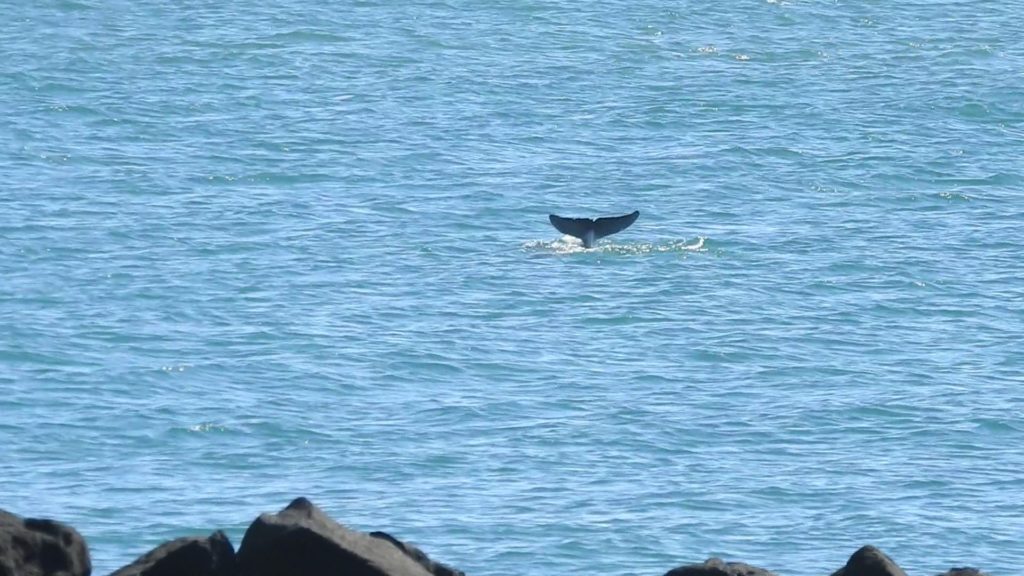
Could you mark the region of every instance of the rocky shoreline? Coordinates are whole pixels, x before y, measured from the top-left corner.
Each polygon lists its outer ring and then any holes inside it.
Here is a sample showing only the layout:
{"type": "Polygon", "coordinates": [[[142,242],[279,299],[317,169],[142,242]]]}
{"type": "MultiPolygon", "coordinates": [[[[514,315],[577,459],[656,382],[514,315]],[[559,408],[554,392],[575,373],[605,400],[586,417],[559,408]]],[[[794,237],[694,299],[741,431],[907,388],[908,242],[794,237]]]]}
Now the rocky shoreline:
{"type": "MultiPolygon", "coordinates": [[[[431,559],[419,549],[383,532],[364,533],[347,528],[325,514],[310,501],[300,496],[279,512],[261,514],[248,528],[237,551],[224,533],[218,530],[207,537],[183,537],[164,543],[109,576],[466,576],[463,572],[431,559]]],[[[92,570],[88,549],[82,536],[74,529],[57,521],[25,518],[0,510],[0,576],[89,576],[92,570]]],[[[893,560],[873,546],[865,546],[855,552],[844,566],[833,572],[831,576],[908,576],[893,560]]],[[[777,576],[783,574],[741,563],[712,558],[700,564],[685,565],[670,570],[663,576],[777,576]]],[[[975,568],[953,568],[937,576],[988,576],[975,568]]]]}

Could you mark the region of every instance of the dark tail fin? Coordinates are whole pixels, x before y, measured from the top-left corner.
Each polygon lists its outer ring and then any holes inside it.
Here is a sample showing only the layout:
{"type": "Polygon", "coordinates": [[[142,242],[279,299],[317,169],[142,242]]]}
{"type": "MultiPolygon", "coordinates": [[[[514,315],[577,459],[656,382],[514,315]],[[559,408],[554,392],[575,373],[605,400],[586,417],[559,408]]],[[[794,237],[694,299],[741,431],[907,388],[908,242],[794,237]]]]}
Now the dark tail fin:
{"type": "Polygon", "coordinates": [[[567,218],[554,215],[549,215],[550,222],[558,231],[581,239],[588,248],[598,239],[622,231],[634,223],[639,216],[639,211],[634,211],[633,213],[616,217],[605,217],[596,219],[584,218],[567,218]]]}
{"type": "Polygon", "coordinates": [[[626,215],[615,217],[608,217],[598,218],[594,223],[595,239],[597,239],[614,234],[626,229],[636,221],[639,216],[639,210],[626,215]]]}
{"type": "Polygon", "coordinates": [[[582,239],[586,236],[587,231],[592,229],[595,223],[592,219],[586,218],[566,218],[551,214],[549,217],[550,222],[559,232],[582,239]]]}

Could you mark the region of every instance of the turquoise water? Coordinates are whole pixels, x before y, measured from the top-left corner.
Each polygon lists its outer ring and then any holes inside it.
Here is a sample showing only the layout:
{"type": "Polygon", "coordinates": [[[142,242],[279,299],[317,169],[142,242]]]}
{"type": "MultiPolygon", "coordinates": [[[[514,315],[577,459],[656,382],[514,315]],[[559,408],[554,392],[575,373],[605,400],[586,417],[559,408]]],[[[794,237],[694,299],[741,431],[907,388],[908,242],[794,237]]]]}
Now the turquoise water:
{"type": "Polygon", "coordinates": [[[863,543],[879,545],[914,575],[970,563],[1008,576],[1024,557],[1024,351],[1022,148],[1024,133],[1024,2],[539,2],[347,2],[328,8],[301,2],[227,4],[196,0],[176,4],[66,1],[3,3],[0,56],[0,508],[68,521],[88,537],[98,575],[109,572],[167,538],[225,528],[236,544],[253,517],[303,494],[353,528],[388,530],[475,576],[519,574],[660,574],[674,566],[718,554],[800,576],[829,574],[863,543]],[[546,214],[606,215],[642,210],[635,226],[587,251],[558,236],[546,214]]]}

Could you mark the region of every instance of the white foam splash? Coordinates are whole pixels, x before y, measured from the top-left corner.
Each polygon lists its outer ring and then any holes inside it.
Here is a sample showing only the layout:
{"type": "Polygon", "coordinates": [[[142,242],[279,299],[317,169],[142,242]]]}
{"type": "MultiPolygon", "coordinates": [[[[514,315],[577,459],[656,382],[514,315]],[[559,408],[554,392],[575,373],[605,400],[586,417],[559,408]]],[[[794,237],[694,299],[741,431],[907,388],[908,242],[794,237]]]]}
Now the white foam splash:
{"type": "Polygon", "coordinates": [[[222,432],[226,431],[226,427],[207,422],[199,424],[189,427],[188,430],[190,432],[205,433],[203,432],[222,432]]]}
{"type": "Polygon", "coordinates": [[[564,236],[554,241],[533,241],[525,242],[522,247],[526,250],[551,252],[557,254],[595,253],[602,254],[621,254],[628,255],[662,253],[705,252],[705,237],[699,237],[691,241],[674,241],[663,244],[644,243],[628,244],[601,243],[592,248],[585,248],[580,240],[571,236],[564,236]]]}

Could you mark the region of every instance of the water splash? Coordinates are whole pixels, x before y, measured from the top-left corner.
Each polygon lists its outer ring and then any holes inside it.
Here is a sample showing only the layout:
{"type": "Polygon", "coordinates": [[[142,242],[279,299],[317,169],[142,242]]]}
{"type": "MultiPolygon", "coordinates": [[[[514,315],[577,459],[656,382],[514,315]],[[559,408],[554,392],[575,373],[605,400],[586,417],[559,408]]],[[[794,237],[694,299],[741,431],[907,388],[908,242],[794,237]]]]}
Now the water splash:
{"type": "Polygon", "coordinates": [[[567,235],[553,241],[544,241],[536,240],[523,243],[523,250],[550,252],[557,254],[568,254],[587,253],[632,255],[645,254],[703,252],[707,250],[705,246],[706,237],[700,236],[693,240],[681,240],[664,243],[632,243],[628,244],[606,243],[601,243],[591,248],[585,248],[580,240],[574,237],[567,235]]]}
{"type": "Polygon", "coordinates": [[[209,422],[204,422],[188,427],[187,431],[195,433],[216,432],[223,432],[227,431],[227,427],[209,422]]]}

